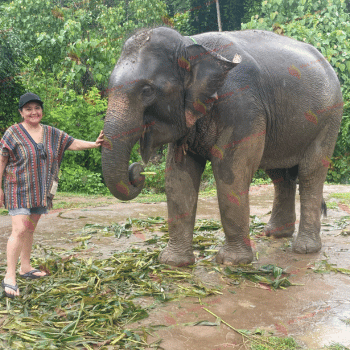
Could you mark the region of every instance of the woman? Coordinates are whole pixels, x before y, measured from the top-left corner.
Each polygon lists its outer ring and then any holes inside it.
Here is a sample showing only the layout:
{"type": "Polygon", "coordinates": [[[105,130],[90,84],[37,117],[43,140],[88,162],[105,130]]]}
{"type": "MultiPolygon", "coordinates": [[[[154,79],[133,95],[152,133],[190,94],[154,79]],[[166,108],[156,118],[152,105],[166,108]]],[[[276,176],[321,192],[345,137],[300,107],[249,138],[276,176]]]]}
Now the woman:
{"type": "Polygon", "coordinates": [[[22,123],[11,126],[5,133],[0,143],[0,208],[4,203],[12,218],[12,232],[7,244],[7,271],[2,284],[6,296],[12,298],[19,296],[19,290],[16,281],[16,267],[19,257],[21,265],[19,271],[20,277],[33,279],[45,276],[45,272],[33,268],[30,263],[30,258],[33,240],[33,233],[42,214],[47,214],[52,207],[52,200],[57,189],[59,169],[65,150],[80,150],[96,148],[103,144],[103,130],[95,142],[89,142],[75,139],[64,132],[53,127],[47,126],[40,123],[43,117],[43,103],[38,95],[28,92],[20,97],[19,106],[19,111],[23,119],[22,123]],[[2,181],[4,175],[4,192],[2,188],[2,181]]]}

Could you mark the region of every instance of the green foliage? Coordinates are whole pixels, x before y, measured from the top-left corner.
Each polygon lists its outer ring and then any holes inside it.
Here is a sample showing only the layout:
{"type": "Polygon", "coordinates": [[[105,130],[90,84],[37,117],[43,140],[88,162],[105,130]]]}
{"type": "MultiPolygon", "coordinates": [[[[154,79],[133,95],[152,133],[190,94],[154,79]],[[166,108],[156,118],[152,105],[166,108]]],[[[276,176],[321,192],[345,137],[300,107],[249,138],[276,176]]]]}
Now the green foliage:
{"type": "MultiPolygon", "coordinates": [[[[107,101],[101,98],[100,94],[96,88],[92,88],[86,95],[77,95],[73,90],[63,91],[61,89],[57,98],[62,101],[54,107],[46,120],[58,128],[63,130],[73,137],[79,139],[90,141],[95,141],[103,127],[103,122],[102,117],[105,113],[107,108],[107,101]]],[[[90,170],[101,172],[101,150],[99,148],[76,152],[72,152],[68,151],[64,163],[66,165],[80,164],[90,170]]]]}
{"type": "Polygon", "coordinates": [[[333,0],[329,5],[327,0],[315,2],[310,0],[292,0],[288,1],[272,0],[262,2],[262,15],[257,15],[248,23],[243,25],[241,29],[263,29],[277,32],[311,44],[317,48],[325,56],[335,69],[343,85],[343,91],[347,93],[350,89],[350,79],[349,75],[350,71],[350,15],[345,12],[345,4],[344,0],[333,0]]]}
{"type": "Polygon", "coordinates": [[[332,160],[330,169],[326,181],[333,182],[350,183],[350,105],[349,101],[350,97],[350,15],[346,9],[345,0],[320,0],[316,2],[309,0],[291,0],[287,1],[275,0],[264,0],[262,4],[261,14],[253,16],[249,23],[243,24],[242,29],[258,29],[274,31],[311,44],[319,50],[331,64],[335,70],[342,85],[342,89],[344,104],[344,110],[341,128],[332,160]]]}
{"type": "Polygon", "coordinates": [[[259,12],[261,8],[261,0],[220,0],[220,7],[222,26],[222,31],[232,31],[241,29],[241,23],[248,22],[252,15],[259,12]]]}
{"type": "Polygon", "coordinates": [[[190,0],[164,0],[165,3],[167,7],[167,11],[169,15],[169,16],[173,16],[176,14],[188,12],[193,7],[192,5],[192,1],[190,0]]]}
{"type": "Polygon", "coordinates": [[[191,15],[191,23],[194,28],[193,34],[196,34],[205,32],[216,31],[218,30],[217,13],[216,7],[215,0],[209,0],[204,2],[204,4],[202,0],[192,0],[192,7],[189,11],[191,15]]]}
{"type": "Polygon", "coordinates": [[[327,182],[346,183],[350,183],[350,100],[350,91],[346,92],[345,86],[343,89],[344,109],[342,121],[335,149],[327,176],[327,182]]]}
{"type": "Polygon", "coordinates": [[[147,166],[146,171],[153,172],[157,173],[155,174],[157,175],[146,175],[146,178],[144,187],[142,191],[142,193],[164,193],[165,191],[165,181],[166,163],[164,158],[163,161],[157,164],[149,163],[147,166]]]}
{"type": "Polygon", "coordinates": [[[105,195],[109,194],[109,190],[104,184],[102,180],[102,175],[99,173],[95,173],[88,170],[87,169],[76,164],[68,166],[62,167],[60,179],[59,184],[59,191],[64,192],[81,193],[88,194],[101,195],[105,195]]]}
{"type": "MultiPolygon", "coordinates": [[[[241,19],[241,23],[246,23],[250,21],[252,16],[256,14],[261,12],[261,0],[248,0],[244,1],[244,7],[245,11],[241,19]]],[[[241,25],[240,28],[241,30],[241,25]]]]}
{"type": "Polygon", "coordinates": [[[209,191],[212,189],[216,188],[216,184],[215,179],[213,174],[212,165],[210,161],[206,162],[206,165],[201,178],[201,189],[203,189],[207,191],[209,191]]]}
{"type": "Polygon", "coordinates": [[[103,89],[107,84],[108,79],[120,54],[122,45],[126,34],[140,27],[151,26],[162,23],[162,17],[166,15],[166,8],[164,3],[158,0],[134,0],[129,2],[119,1],[111,6],[105,5],[103,0],[94,0],[77,2],[69,1],[63,6],[61,1],[17,0],[1,8],[0,13],[3,18],[4,25],[18,29],[18,34],[22,42],[26,43],[26,52],[31,60],[31,64],[37,71],[52,72],[63,85],[74,89],[78,92],[86,91],[93,86],[103,89]]]}
{"type": "MultiPolygon", "coordinates": [[[[204,32],[213,31],[218,31],[218,24],[216,4],[216,0],[209,0],[205,1],[197,0],[178,0],[174,1],[166,0],[169,15],[174,16],[167,20],[171,26],[178,30],[184,35],[192,35],[204,32]]],[[[241,26],[241,22],[247,22],[253,14],[257,13],[261,6],[260,0],[219,0],[222,29],[224,31],[240,30],[241,26]]]]}
{"type": "Polygon", "coordinates": [[[23,48],[23,44],[15,34],[12,29],[3,25],[1,17],[0,20],[0,102],[0,139],[7,128],[7,127],[15,122],[19,119],[18,107],[18,97],[25,92],[18,79],[18,77],[24,64],[26,56],[23,48]]]}
{"type": "Polygon", "coordinates": [[[190,13],[187,11],[183,13],[178,13],[174,15],[173,21],[174,25],[174,29],[178,30],[182,35],[190,35],[193,31],[193,29],[191,25],[190,24],[190,13]]]}

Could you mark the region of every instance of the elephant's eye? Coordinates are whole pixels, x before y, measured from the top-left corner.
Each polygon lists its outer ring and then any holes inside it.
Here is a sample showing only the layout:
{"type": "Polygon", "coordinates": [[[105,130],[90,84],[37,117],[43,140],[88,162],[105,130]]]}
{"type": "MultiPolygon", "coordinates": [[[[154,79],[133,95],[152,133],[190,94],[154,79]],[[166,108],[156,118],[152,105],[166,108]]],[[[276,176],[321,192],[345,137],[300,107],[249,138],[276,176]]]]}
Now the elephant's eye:
{"type": "Polygon", "coordinates": [[[153,92],[153,88],[151,86],[147,85],[145,85],[142,89],[142,94],[147,97],[151,96],[153,92]]]}

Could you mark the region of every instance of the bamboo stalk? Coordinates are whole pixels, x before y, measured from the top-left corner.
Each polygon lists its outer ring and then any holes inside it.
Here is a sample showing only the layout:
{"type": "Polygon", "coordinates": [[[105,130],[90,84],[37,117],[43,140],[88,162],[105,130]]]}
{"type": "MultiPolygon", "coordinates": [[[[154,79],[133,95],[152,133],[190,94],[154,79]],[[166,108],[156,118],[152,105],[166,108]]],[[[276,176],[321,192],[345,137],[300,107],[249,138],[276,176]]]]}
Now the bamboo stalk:
{"type": "Polygon", "coordinates": [[[245,334],[232,326],[221,318],[215,314],[211,311],[204,307],[203,308],[203,309],[218,319],[220,319],[222,323],[236,332],[242,336],[247,338],[248,340],[253,341],[259,344],[259,343],[263,342],[267,343],[268,346],[270,346],[270,342],[263,339],[259,339],[259,340],[254,339],[254,336],[250,336],[245,334]]]}

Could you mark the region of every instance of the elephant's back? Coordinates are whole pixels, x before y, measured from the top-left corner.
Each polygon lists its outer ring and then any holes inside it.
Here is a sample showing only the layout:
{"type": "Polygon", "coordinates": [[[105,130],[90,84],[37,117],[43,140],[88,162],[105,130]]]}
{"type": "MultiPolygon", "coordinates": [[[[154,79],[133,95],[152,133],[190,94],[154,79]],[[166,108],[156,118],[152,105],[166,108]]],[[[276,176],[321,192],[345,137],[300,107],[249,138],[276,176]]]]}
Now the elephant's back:
{"type": "MultiPolygon", "coordinates": [[[[313,140],[317,138],[326,125],[336,136],[342,114],[342,97],[339,80],[333,68],[317,49],[310,45],[293,39],[275,34],[271,32],[254,30],[246,30],[234,32],[212,33],[216,38],[217,47],[225,47],[219,54],[230,60],[238,53],[242,58],[241,63],[235,68],[230,71],[220,94],[224,96],[227,91],[237,91],[249,87],[241,93],[232,95],[235,113],[243,113],[237,120],[245,120],[245,125],[256,125],[257,119],[257,114],[262,115],[266,129],[266,142],[264,154],[264,159],[268,159],[267,163],[274,163],[283,168],[297,164],[297,154],[302,154],[313,140]],[[283,150],[277,156],[276,149],[281,149],[284,144],[283,150]],[[281,158],[286,164],[280,164],[281,158]]],[[[206,40],[216,41],[206,33],[198,36],[201,44],[207,46],[206,40]]]]}
{"type": "Polygon", "coordinates": [[[285,36],[279,35],[269,31],[257,30],[242,30],[244,31],[224,32],[213,32],[200,34],[193,37],[201,41],[199,43],[219,53],[227,59],[233,59],[235,54],[239,54],[242,58],[242,63],[246,62],[250,66],[258,70],[258,73],[264,74],[264,71],[268,71],[272,75],[283,75],[282,73],[286,71],[291,75],[299,78],[304,74],[309,79],[307,72],[304,68],[315,67],[316,75],[326,77],[334,80],[336,85],[341,86],[333,69],[324,56],[312,45],[285,36]]]}
{"type": "Polygon", "coordinates": [[[321,110],[342,102],[342,97],[339,80],[334,70],[325,57],[312,45],[267,31],[255,30],[246,30],[233,32],[213,33],[206,33],[195,36],[199,43],[216,51],[228,60],[232,60],[236,54],[241,55],[241,63],[229,73],[223,90],[242,88],[249,85],[251,93],[258,95],[265,100],[268,105],[273,106],[278,102],[293,105],[294,100],[296,109],[315,110],[321,110]]]}

